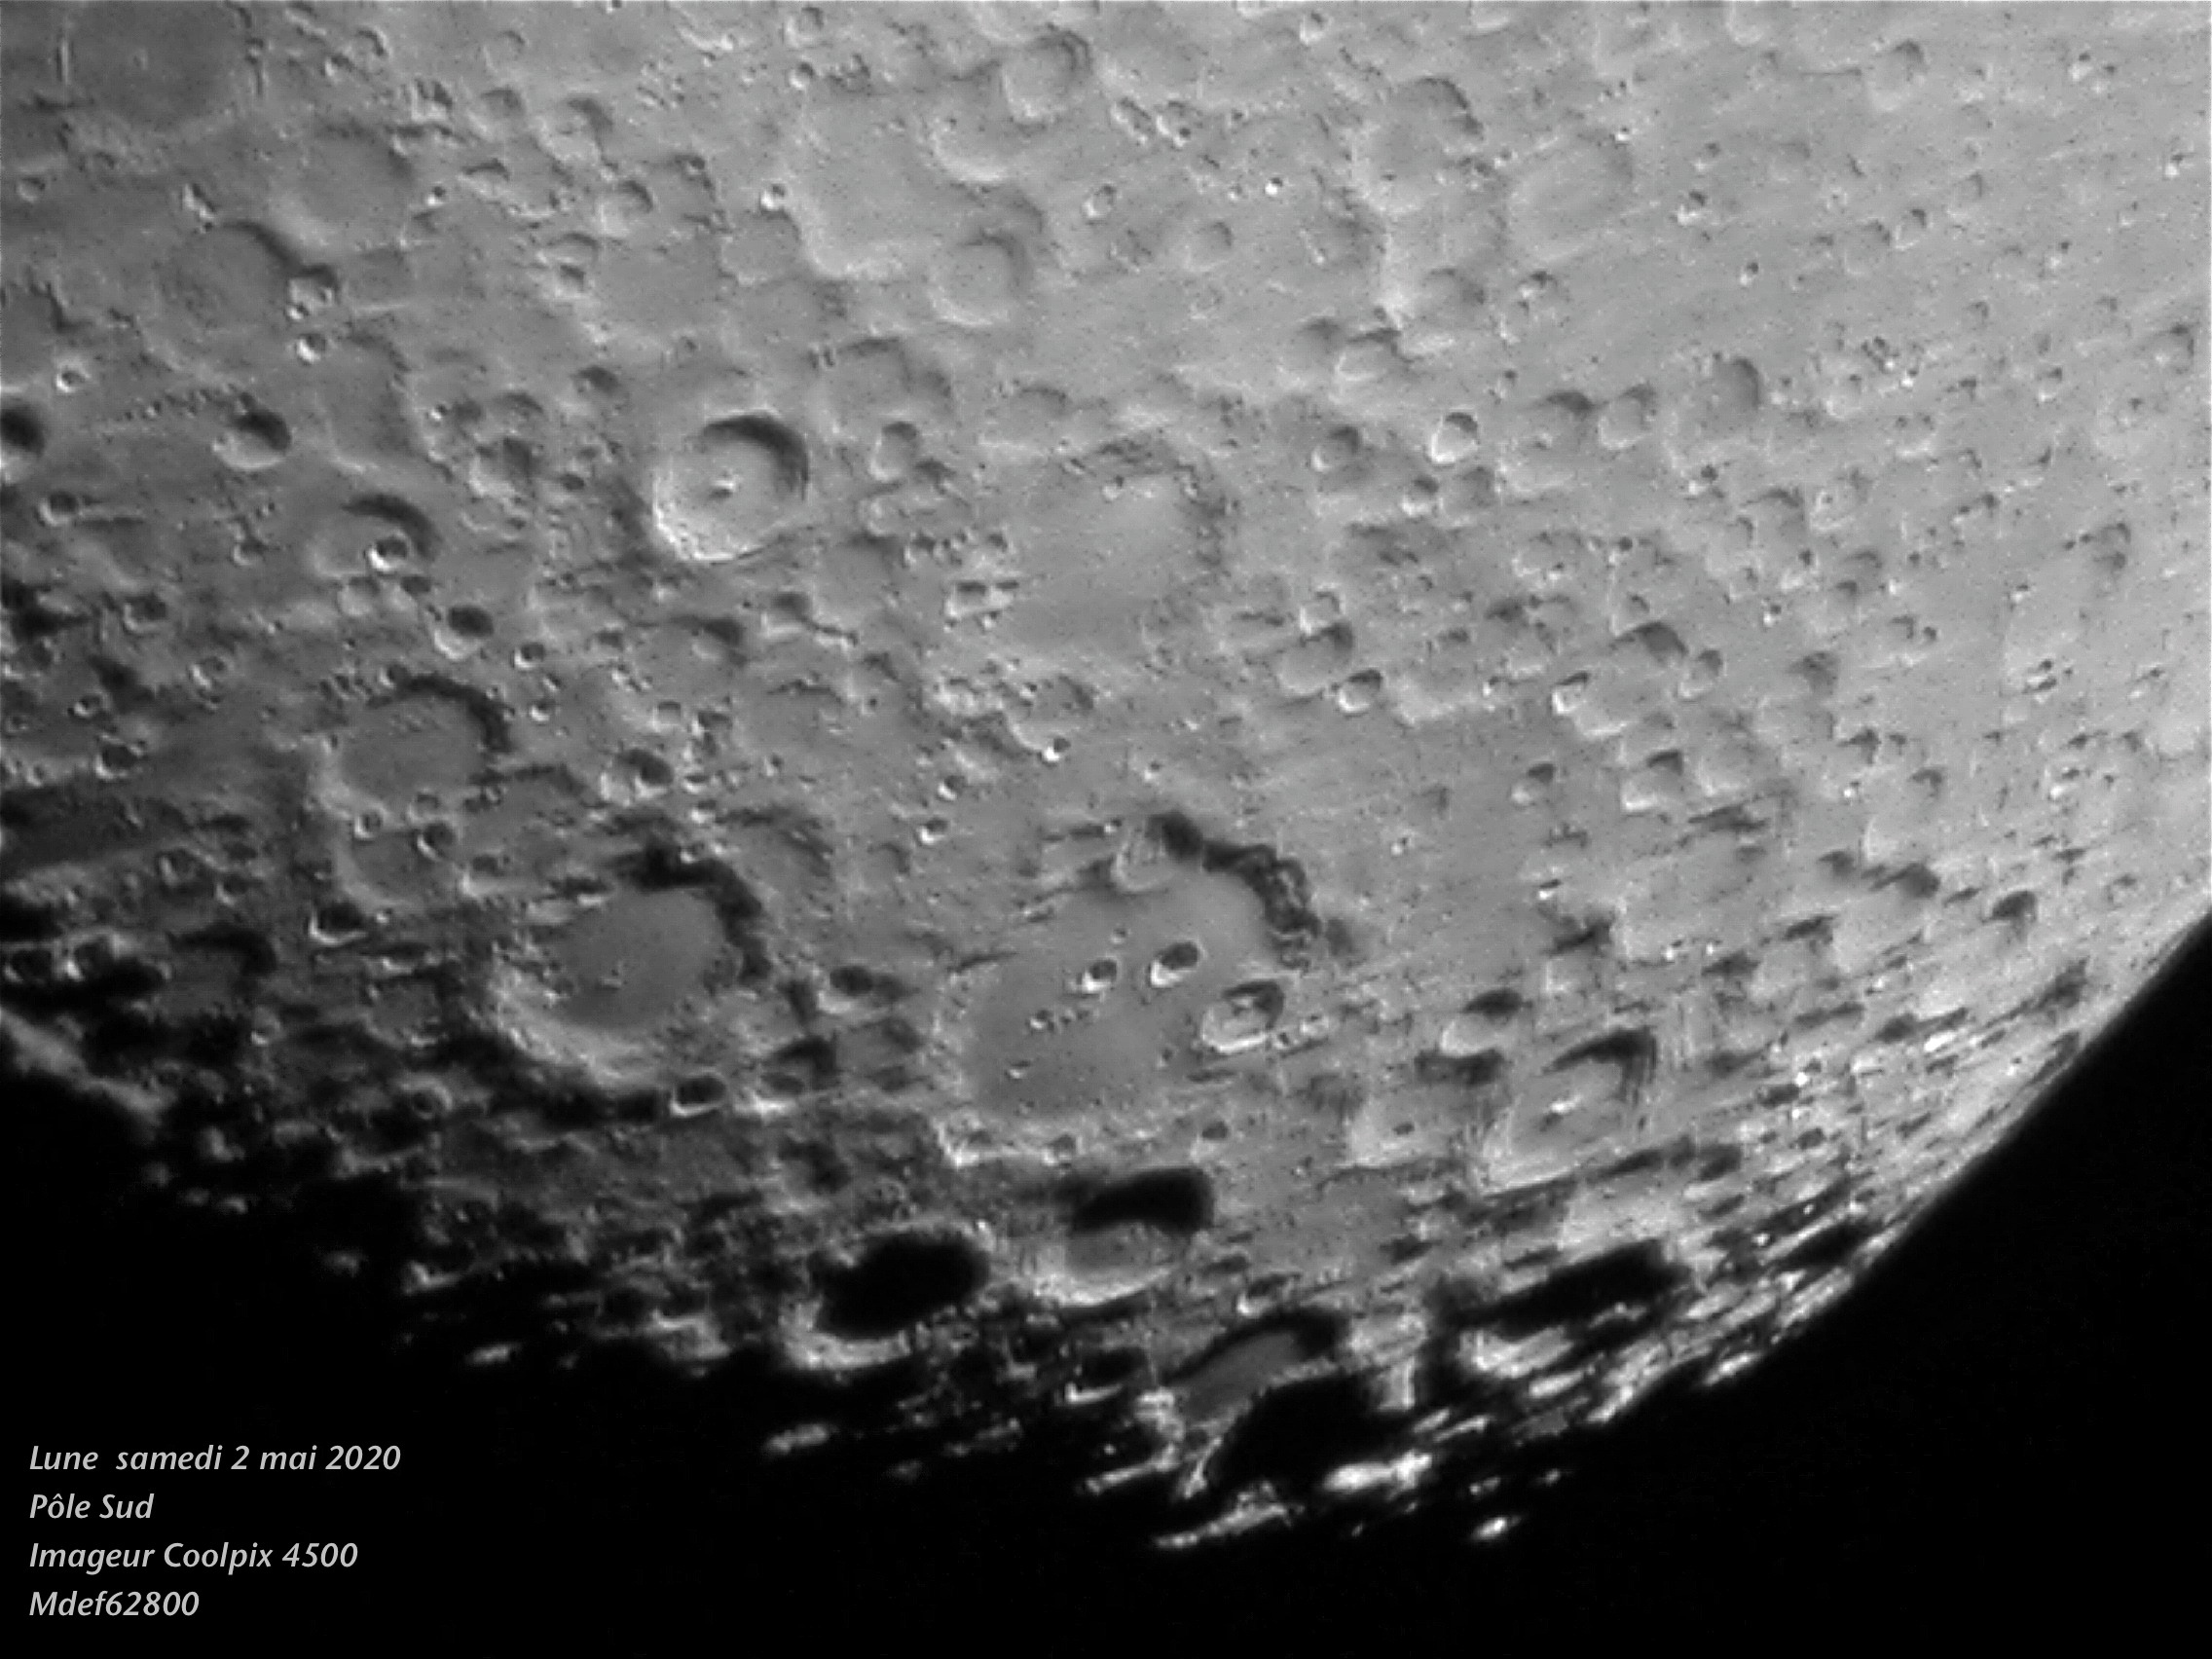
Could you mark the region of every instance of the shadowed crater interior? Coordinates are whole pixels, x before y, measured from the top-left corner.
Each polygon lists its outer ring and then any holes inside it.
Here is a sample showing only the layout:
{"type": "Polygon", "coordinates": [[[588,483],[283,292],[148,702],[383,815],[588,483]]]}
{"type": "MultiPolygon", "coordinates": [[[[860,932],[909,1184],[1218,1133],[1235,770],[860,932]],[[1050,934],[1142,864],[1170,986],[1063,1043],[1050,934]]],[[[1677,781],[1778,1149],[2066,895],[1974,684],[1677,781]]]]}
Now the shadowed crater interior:
{"type": "Polygon", "coordinates": [[[905,1234],[872,1242],[852,1265],[825,1272],[820,1327],[830,1335],[858,1342],[888,1338],[963,1304],[980,1291],[989,1278],[988,1264],[978,1248],[963,1238],[905,1234]]]}

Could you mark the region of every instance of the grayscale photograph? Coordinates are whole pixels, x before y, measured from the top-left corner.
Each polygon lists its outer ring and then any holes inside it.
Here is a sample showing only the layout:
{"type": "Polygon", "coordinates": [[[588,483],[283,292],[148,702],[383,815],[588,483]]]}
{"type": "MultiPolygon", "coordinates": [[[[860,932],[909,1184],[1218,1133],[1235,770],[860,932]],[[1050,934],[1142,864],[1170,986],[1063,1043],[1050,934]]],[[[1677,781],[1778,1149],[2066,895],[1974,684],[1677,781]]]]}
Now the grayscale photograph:
{"type": "Polygon", "coordinates": [[[2212,935],[2212,412],[2207,368],[2212,9],[2198,3],[848,3],[26,1],[0,6],[0,1082],[18,1125],[18,1437],[30,1463],[26,1651],[522,1653],[1376,1654],[1557,1641],[2024,1640],[2070,1613],[2132,1653],[2186,1612],[2206,1569],[2200,1353],[2211,1248],[2204,975],[2212,935]]]}

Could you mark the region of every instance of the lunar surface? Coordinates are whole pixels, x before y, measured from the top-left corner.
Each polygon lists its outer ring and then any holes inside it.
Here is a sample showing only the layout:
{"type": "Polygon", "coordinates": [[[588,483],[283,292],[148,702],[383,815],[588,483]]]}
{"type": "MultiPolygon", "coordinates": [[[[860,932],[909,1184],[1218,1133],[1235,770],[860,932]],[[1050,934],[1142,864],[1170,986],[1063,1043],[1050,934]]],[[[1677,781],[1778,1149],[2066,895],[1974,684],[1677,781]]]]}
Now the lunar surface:
{"type": "Polygon", "coordinates": [[[6,6],[0,451],[7,654],[0,987],[9,1060],[133,1129],[146,1181],[216,1213],[320,1213],[360,1193],[403,1206],[401,1242],[320,1241],[332,1272],[393,1274],[457,1366],[639,1344],[690,1373],[766,1366],[819,1404],[762,1431],[779,1455],[880,1433],[920,1463],[1044,1442],[1079,1448],[1075,1486],[1156,1493],[1163,1542],[1455,1503],[1495,1528],[1526,1499],[1518,1475],[1667,1381],[1729,1376],[1834,1298],[2018,1118],[2208,908],[2206,14],[2192,6],[6,6]]]}

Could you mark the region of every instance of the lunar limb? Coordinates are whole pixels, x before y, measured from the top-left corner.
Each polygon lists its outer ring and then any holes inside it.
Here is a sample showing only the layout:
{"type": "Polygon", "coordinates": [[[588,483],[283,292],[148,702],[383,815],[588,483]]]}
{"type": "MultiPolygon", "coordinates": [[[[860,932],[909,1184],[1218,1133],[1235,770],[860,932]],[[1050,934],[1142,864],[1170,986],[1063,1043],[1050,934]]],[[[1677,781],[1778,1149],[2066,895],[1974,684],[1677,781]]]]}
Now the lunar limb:
{"type": "Polygon", "coordinates": [[[7,632],[0,1007],[12,1066],[61,1076],[192,1202],[252,1212],[350,1182],[402,1196],[418,1335],[492,1365],[520,1353],[640,1344],[688,1371],[746,1361],[810,1380],[893,1379],[877,1419],[782,1424],[782,1445],[891,1431],[938,1457],[1073,1434],[1095,1491],[1155,1490],[1167,1541],[1433,1502],[1508,1515],[1515,1470],[1674,1378],[1728,1376],[1828,1303],[2009,1129],[2208,906],[2205,17],[2192,7],[1565,7],[252,6],[8,6],[0,407],[7,632]],[[523,1330],[477,1331],[472,1299],[540,1276],[523,1330]]]}

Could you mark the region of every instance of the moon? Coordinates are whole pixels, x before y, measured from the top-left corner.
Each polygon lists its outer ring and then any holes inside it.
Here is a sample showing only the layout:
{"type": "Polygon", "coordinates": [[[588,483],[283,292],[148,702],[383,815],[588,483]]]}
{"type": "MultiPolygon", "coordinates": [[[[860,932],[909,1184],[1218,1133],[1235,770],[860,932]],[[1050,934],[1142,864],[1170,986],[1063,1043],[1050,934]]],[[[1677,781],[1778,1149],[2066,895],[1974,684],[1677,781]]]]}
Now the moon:
{"type": "Polygon", "coordinates": [[[1163,1546],[1449,1506],[1490,1537],[1541,1498],[1528,1474],[1663,1385],[1734,1376],[1836,1300],[2010,1129],[2209,909],[2205,18],[2192,8],[1285,6],[88,6],[10,8],[0,301],[0,516],[8,567],[0,1011],[12,1068],[62,1081],[181,1201],[267,1216],[351,1183],[395,1198],[416,1341],[479,1366],[618,1346],[696,1377],[764,1366],[821,1404],[773,1426],[779,1456],[881,1434],[935,1463],[1042,1438],[1082,1447],[1079,1488],[1152,1494],[1163,1546]],[[532,1283],[558,1285],[495,1334],[471,1310],[532,1283]]]}

